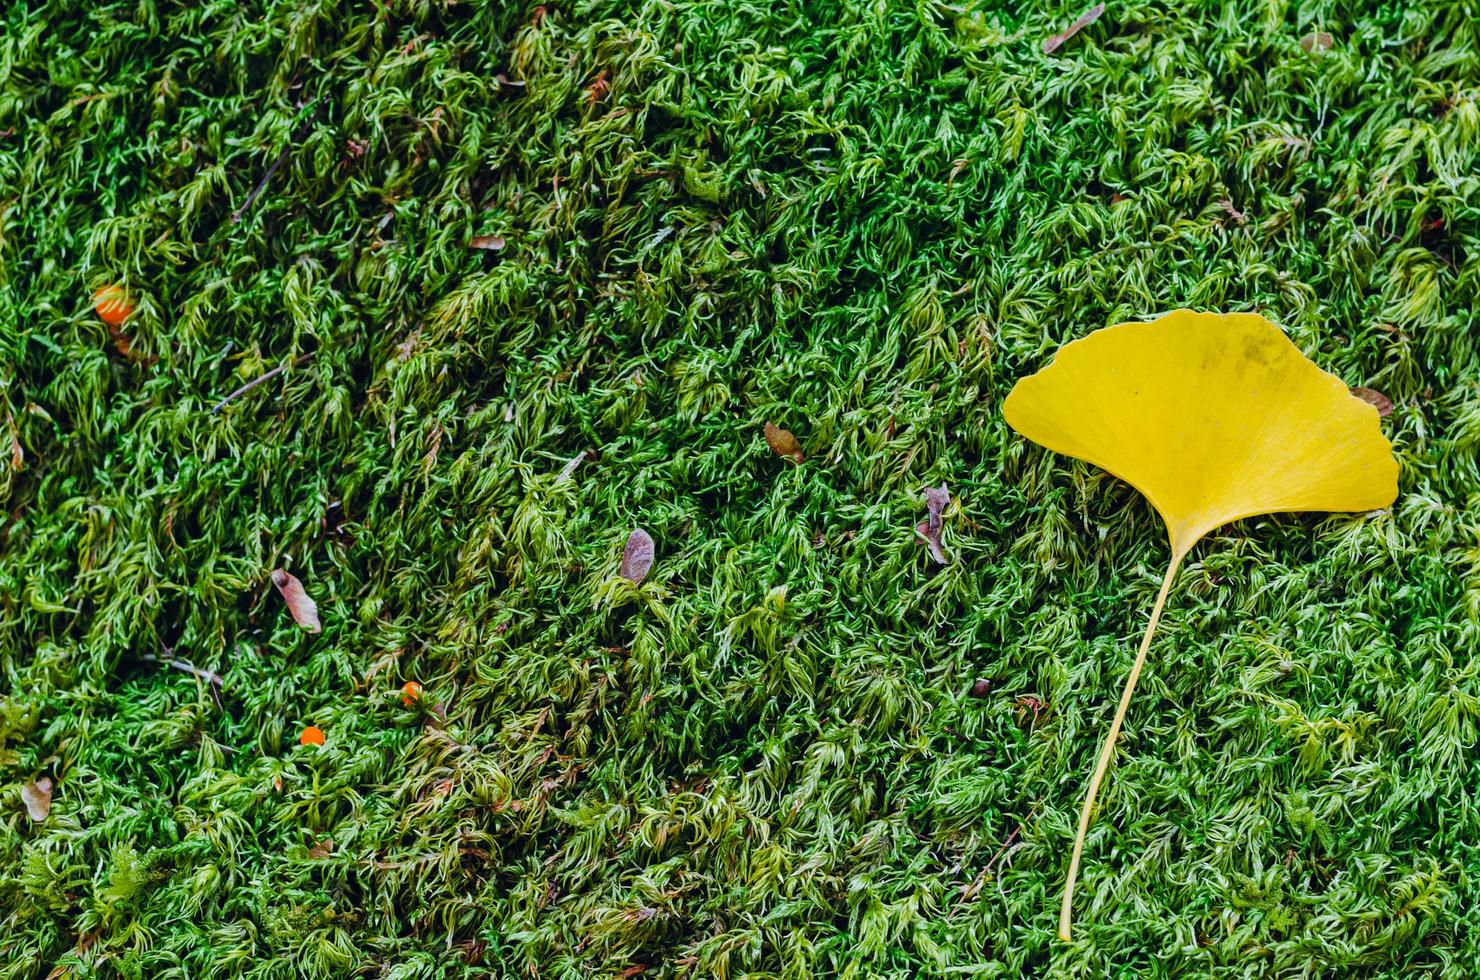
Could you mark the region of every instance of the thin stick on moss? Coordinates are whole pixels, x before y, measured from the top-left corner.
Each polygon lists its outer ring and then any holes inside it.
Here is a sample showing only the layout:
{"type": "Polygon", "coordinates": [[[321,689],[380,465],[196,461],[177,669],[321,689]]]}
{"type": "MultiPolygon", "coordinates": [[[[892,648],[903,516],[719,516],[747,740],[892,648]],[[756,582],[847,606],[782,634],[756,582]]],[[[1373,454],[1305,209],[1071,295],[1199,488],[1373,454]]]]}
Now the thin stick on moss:
{"type": "Polygon", "coordinates": [[[313,355],[313,351],[299,356],[294,361],[280,365],[266,372],[262,375],[248,382],[230,393],[212,408],[212,414],[216,414],[226,405],[235,399],[283,372],[290,366],[296,367],[304,365],[313,355]]]}
{"type": "Polygon", "coordinates": [[[243,203],[231,216],[231,224],[237,224],[241,222],[245,214],[263,193],[274,175],[286,161],[289,155],[307,136],[323,102],[322,94],[314,103],[307,118],[295,129],[290,140],[284,147],[243,203]]]}
{"type": "Polygon", "coordinates": [[[1072,901],[1084,844],[1097,794],[1108,768],[1123,721],[1147,656],[1148,651],[1159,622],[1168,593],[1183,555],[1183,553],[1173,553],[1151,612],[1150,618],[1136,657],[1123,689],[1117,710],[1102,744],[1096,767],[1091,777],[1082,808],[1062,900],[1058,937],[1067,942],[1072,940],[1072,901]]]}
{"type": "Polygon", "coordinates": [[[196,666],[187,661],[171,657],[161,658],[152,654],[145,654],[140,658],[147,662],[162,663],[171,667],[188,673],[219,688],[224,686],[224,678],[215,672],[196,666]]]}

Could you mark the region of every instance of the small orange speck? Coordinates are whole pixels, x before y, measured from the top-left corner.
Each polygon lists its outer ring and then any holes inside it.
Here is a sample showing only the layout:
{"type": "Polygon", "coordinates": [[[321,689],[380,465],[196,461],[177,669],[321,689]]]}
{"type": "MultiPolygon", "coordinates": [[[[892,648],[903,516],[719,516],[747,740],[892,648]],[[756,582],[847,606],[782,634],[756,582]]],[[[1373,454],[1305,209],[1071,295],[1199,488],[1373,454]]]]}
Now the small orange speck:
{"type": "Polygon", "coordinates": [[[322,746],[325,742],[325,736],[323,731],[316,726],[311,725],[304,728],[299,739],[300,745],[317,745],[322,746]]]}
{"type": "Polygon", "coordinates": [[[422,691],[422,685],[414,680],[408,680],[401,688],[402,701],[405,706],[411,706],[421,699],[422,691]]]}
{"type": "Polygon", "coordinates": [[[123,289],[115,284],[100,288],[93,295],[94,309],[98,316],[107,324],[114,327],[121,326],[134,311],[134,306],[123,289]]]}

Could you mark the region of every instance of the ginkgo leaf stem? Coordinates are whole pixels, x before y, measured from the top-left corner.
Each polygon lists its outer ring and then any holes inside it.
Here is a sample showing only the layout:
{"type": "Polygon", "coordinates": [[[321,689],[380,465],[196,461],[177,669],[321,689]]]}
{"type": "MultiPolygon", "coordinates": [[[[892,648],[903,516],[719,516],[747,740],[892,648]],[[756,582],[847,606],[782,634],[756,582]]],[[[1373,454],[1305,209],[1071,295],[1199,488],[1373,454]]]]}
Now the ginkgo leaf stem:
{"type": "Polygon", "coordinates": [[[1156,630],[1172,583],[1184,553],[1177,549],[1172,556],[1151,612],[1149,621],[1134,662],[1123,689],[1118,706],[1109,729],[1102,743],[1097,764],[1089,782],[1080,816],[1062,901],[1059,925],[1059,937],[1066,942],[1071,941],[1072,901],[1084,844],[1097,794],[1108,768],[1121,727],[1156,630]]]}

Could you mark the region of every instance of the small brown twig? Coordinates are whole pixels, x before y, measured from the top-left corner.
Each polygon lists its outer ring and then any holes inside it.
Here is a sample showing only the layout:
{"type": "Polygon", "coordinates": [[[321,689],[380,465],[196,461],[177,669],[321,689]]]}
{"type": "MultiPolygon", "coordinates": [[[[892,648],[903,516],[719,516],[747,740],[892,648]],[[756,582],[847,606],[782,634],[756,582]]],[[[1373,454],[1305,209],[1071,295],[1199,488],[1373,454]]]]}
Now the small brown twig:
{"type": "Polygon", "coordinates": [[[235,399],[283,372],[290,366],[296,367],[302,365],[314,356],[312,351],[298,357],[292,362],[279,365],[233,391],[214,406],[211,411],[215,415],[226,405],[235,399]]]}
{"type": "Polygon", "coordinates": [[[239,224],[245,214],[262,194],[271,178],[285,161],[296,140],[293,140],[285,147],[267,170],[261,179],[245,201],[230,217],[233,224],[239,224]]]}
{"type": "Polygon", "coordinates": [[[186,661],[174,658],[161,658],[153,654],[143,654],[142,659],[149,662],[161,663],[188,673],[219,688],[224,686],[224,678],[213,672],[196,666],[186,661]]]}
{"type": "MultiPolygon", "coordinates": [[[[1023,830],[1026,822],[1012,831],[984,867],[973,882],[963,890],[961,898],[952,909],[948,918],[953,918],[963,905],[977,894],[994,865],[1015,841],[1023,830]]],[[[1036,805],[1029,815],[1030,820],[1036,809],[1036,805]]]]}
{"type": "Polygon", "coordinates": [[[307,135],[309,128],[316,117],[324,98],[322,94],[315,102],[308,115],[293,133],[288,143],[273,162],[245,201],[231,216],[231,222],[235,224],[240,223],[246,211],[250,209],[265,190],[272,177],[285,162],[289,154],[307,135]]]}

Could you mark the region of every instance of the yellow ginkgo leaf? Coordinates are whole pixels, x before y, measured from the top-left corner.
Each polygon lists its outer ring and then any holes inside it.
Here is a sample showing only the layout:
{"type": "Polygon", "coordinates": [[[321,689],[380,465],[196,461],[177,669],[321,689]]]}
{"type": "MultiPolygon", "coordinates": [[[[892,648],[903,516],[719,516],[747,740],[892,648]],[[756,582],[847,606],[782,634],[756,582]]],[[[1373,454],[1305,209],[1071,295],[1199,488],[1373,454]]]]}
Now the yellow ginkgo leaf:
{"type": "Polygon", "coordinates": [[[1397,498],[1397,465],[1374,408],[1304,356],[1274,324],[1255,314],[1212,314],[1178,310],[1153,321],[1113,325],[1063,347],[1048,367],[1017,384],[1003,405],[1005,419],[1016,431],[1049,449],[1093,463],[1132,485],[1146,497],[1165,522],[1171,548],[1170,560],[1145,633],[1086,792],[1062,901],[1059,935],[1069,940],[1073,891],[1093,805],[1176,570],[1195,542],[1217,527],[1248,516],[1291,511],[1364,511],[1387,507],[1397,498]]]}

